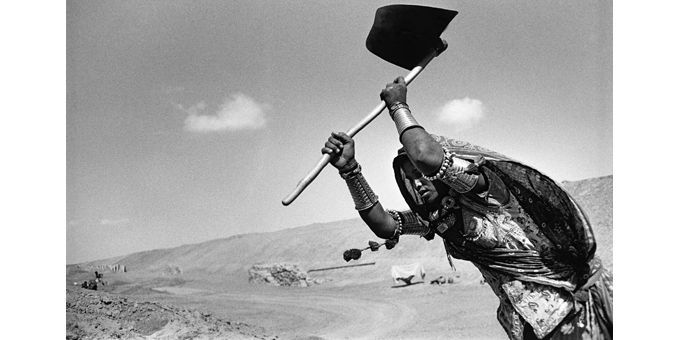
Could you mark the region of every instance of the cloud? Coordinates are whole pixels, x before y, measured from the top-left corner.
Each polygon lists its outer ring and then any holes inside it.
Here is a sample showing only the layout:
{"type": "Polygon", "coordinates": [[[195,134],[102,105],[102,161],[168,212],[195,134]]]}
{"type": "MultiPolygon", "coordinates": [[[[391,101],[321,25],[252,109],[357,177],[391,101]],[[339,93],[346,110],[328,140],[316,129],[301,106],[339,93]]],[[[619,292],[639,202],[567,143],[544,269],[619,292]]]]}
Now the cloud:
{"type": "Polygon", "coordinates": [[[127,218],[123,218],[121,219],[113,219],[115,220],[107,219],[101,219],[100,221],[100,225],[111,226],[117,226],[127,224],[131,221],[127,218]]]}
{"type": "Polygon", "coordinates": [[[442,107],[436,115],[438,120],[440,123],[454,125],[457,131],[469,129],[480,121],[485,116],[485,108],[482,102],[476,99],[466,97],[462,99],[455,99],[448,102],[442,107]]]}
{"type": "Polygon", "coordinates": [[[228,130],[232,131],[239,130],[253,130],[263,128],[266,124],[266,112],[270,109],[269,105],[258,103],[253,99],[243,93],[237,92],[226,98],[216,113],[212,115],[202,115],[206,110],[207,106],[203,101],[185,110],[181,105],[177,106],[188,114],[184,127],[186,131],[201,133],[208,133],[228,130]]]}

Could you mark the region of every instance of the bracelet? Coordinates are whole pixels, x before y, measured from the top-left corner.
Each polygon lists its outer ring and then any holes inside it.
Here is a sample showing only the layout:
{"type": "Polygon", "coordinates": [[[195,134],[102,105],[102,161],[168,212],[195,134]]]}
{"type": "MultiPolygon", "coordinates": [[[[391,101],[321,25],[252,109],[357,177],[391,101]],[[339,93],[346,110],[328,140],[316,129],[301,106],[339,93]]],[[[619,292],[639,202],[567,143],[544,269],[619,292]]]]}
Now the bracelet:
{"type": "Polygon", "coordinates": [[[397,238],[401,235],[402,231],[403,223],[402,218],[400,213],[396,211],[388,209],[384,210],[397,222],[397,227],[391,239],[397,238]]]}
{"type": "Polygon", "coordinates": [[[338,169],[339,173],[341,174],[351,172],[355,170],[357,166],[359,166],[358,161],[357,163],[356,159],[352,158],[348,164],[347,163],[343,169],[338,169]]]}
{"type": "Polygon", "coordinates": [[[442,163],[437,173],[432,176],[423,175],[424,178],[430,181],[432,181],[436,179],[441,179],[442,177],[448,169],[453,163],[452,159],[451,158],[452,155],[450,151],[445,149],[445,152],[442,163]]]}
{"type": "Polygon", "coordinates": [[[358,164],[355,160],[356,165],[350,170],[344,172],[340,172],[340,174],[341,178],[345,179],[345,180],[358,174],[361,173],[362,168],[361,168],[360,164],[358,164]]]}
{"type": "Polygon", "coordinates": [[[395,123],[398,133],[400,139],[405,130],[415,127],[421,127],[415,119],[411,113],[410,109],[403,107],[398,109],[393,113],[392,118],[395,123]]]}
{"type": "Polygon", "coordinates": [[[365,210],[370,208],[375,205],[378,201],[378,197],[372,190],[363,176],[360,171],[355,174],[347,177],[346,176],[345,180],[348,186],[350,193],[355,204],[355,209],[359,211],[365,210]]]}
{"type": "Polygon", "coordinates": [[[432,176],[423,175],[423,177],[430,181],[436,180],[436,179],[445,181],[456,192],[464,194],[472,190],[478,182],[479,176],[480,175],[468,173],[474,164],[462,159],[453,156],[449,150],[445,150],[444,159],[440,168],[436,174],[432,176]],[[448,177],[445,180],[444,177],[448,177]]]}
{"type": "Polygon", "coordinates": [[[404,108],[410,110],[408,105],[405,103],[400,102],[396,102],[391,106],[389,108],[389,113],[391,117],[393,117],[395,112],[400,109],[404,108]]]}
{"type": "Polygon", "coordinates": [[[463,194],[468,192],[472,190],[476,185],[479,179],[479,175],[466,173],[458,173],[455,178],[450,184],[452,189],[459,193],[463,194]]]}
{"type": "Polygon", "coordinates": [[[430,228],[422,223],[415,212],[411,211],[407,211],[401,213],[403,219],[402,234],[405,235],[410,235],[425,236],[430,232],[430,228]]]}

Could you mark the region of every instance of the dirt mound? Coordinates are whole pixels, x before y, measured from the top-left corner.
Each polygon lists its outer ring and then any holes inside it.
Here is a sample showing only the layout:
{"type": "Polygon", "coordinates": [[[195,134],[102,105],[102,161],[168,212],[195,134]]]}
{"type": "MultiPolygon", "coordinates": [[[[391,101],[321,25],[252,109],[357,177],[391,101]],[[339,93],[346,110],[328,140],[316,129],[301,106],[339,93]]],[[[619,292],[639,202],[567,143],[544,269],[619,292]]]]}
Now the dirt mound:
{"type": "Polygon", "coordinates": [[[289,286],[308,287],[308,275],[296,265],[292,264],[256,264],[251,267],[249,271],[249,282],[254,283],[262,283],[277,286],[289,286]]]}
{"type": "Polygon", "coordinates": [[[138,298],[118,296],[110,294],[74,288],[67,289],[66,310],[66,339],[192,339],[199,338],[222,339],[265,339],[262,330],[246,324],[221,320],[206,313],[148,301],[138,298]]]}

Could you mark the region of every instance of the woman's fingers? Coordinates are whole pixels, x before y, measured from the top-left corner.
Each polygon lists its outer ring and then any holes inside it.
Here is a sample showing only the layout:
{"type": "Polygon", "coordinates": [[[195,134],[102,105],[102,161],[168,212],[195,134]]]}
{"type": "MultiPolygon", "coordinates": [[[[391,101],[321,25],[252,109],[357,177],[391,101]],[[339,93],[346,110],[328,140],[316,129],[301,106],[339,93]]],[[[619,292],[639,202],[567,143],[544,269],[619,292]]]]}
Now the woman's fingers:
{"type": "Polygon", "coordinates": [[[338,151],[342,149],[344,145],[344,143],[338,139],[337,139],[332,136],[330,138],[329,136],[328,142],[332,144],[332,146],[338,149],[338,151]]]}
{"type": "Polygon", "coordinates": [[[350,137],[344,132],[333,132],[332,135],[334,137],[338,140],[344,144],[351,142],[351,137],[350,137]]]}
{"type": "Polygon", "coordinates": [[[332,132],[331,135],[325,143],[324,147],[321,149],[322,153],[331,155],[336,154],[342,154],[345,144],[351,143],[352,139],[346,133],[342,132],[332,132]]]}
{"type": "Polygon", "coordinates": [[[325,143],[325,147],[330,149],[334,152],[337,153],[341,152],[342,148],[342,144],[337,141],[337,140],[334,142],[329,139],[330,140],[325,143]],[[339,143],[339,147],[338,145],[339,143]]]}

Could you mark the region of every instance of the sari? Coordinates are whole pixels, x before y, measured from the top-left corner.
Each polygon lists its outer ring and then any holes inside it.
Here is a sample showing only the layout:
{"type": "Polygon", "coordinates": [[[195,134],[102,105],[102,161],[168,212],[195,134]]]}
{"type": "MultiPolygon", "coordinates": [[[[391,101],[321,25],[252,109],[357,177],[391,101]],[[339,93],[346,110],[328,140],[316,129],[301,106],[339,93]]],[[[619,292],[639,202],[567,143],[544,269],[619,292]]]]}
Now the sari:
{"type": "Polygon", "coordinates": [[[470,163],[464,173],[482,176],[487,180],[488,190],[478,194],[457,191],[456,178],[460,174],[448,172],[433,184],[449,194],[442,201],[449,201],[448,206],[435,209],[426,207],[417,194],[413,183],[405,176],[400,165],[408,158],[404,153],[398,154],[393,163],[396,179],[401,192],[412,211],[417,214],[422,224],[441,237],[449,257],[469,261],[477,267],[500,301],[497,317],[510,339],[550,339],[573,338],[611,339],[613,330],[612,313],[613,290],[611,276],[595,255],[596,245],[591,226],[585,214],[571,196],[549,177],[530,167],[493,151],[466,142],[432,135],[449,156],[464,160],[470,163]]]}

